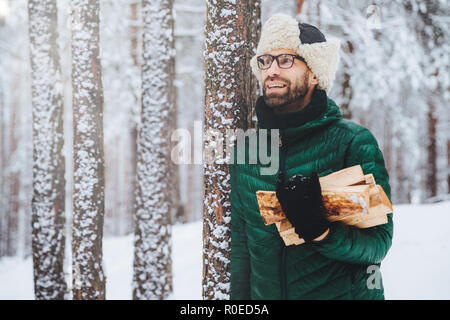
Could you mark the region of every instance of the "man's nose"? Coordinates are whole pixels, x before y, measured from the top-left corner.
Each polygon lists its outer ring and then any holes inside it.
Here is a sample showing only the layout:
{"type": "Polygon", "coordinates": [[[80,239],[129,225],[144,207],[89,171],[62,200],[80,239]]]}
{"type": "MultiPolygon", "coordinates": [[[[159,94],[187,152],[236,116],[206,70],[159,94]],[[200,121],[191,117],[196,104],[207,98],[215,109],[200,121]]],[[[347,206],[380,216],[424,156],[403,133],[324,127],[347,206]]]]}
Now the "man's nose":
{"type": "Polygon", "coordinates": [[[274,59],[270,67],[266,71],[268,76],[272,77],[274,76],[278,76],[280,73],[280,69],[279,67],[276,59],[274,59]]]}

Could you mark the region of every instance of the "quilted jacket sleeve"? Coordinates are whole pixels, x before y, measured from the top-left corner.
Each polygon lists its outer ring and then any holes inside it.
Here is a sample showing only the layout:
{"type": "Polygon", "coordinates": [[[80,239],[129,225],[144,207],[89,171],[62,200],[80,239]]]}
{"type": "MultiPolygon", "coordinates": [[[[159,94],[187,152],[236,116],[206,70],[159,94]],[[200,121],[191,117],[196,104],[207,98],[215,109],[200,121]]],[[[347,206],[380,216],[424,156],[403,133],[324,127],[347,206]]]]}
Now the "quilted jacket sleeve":
{"type": "MultiPolygon", "coordinates": [[[[387,253],[392,244],[393,230],[393,225],[392,212],[388,216],[388,223],[370,228],[362,229],[345,225],[340,222],[335,222],[331,224],[329,233],[323,240],[313,244],[316,249],[324,255],[333,259],[359,264],[376,264],[380,263],[387,253]]],[[[348,167],[360,164],[365,174],[372,173],[377,184],[381,185],[388,197],[391,199],[388,173],[385,167],[383,156],[374,137],[367,128],[361,128],[356,134],[347,150],[345,167],[348,167]]]]}
{"type": "Polygon", "coordinates": [[[230,265],[230,300],[246,300],[250,299],[250,265],[249,254],[247,244],[247,238],[245,225],[245,221],[242,216],[243,212],[237,184],[235,183],[236,179],[235,166],[231,164],[230,168],[231,194],[230,198],[231,206],[231,242],[230,265]]]}

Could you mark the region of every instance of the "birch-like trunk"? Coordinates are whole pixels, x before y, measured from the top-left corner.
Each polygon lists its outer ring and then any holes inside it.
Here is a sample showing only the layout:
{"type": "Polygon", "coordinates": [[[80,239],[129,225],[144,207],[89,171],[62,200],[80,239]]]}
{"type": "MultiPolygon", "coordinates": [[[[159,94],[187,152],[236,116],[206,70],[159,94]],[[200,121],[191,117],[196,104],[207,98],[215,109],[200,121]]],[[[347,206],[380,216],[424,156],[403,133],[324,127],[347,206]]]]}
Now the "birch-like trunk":
{"type": "Polygon", "coordinates": [[[62,120],[63,108],[60,61],[57,43],[58,36],[57,27],[57,13],[56,0],[29,0],[28,5],[32,88],[33,126],[33,188],[32,211],[32,250],[34,270],[34,287],[36,299],[63,299],[66,288],[63,267],[65,240],[64,230],[65,216],[65,180],[64,175],[65,167],[62,153],[63,141],[63,124],[62,120]]]}
{"type": "Polygon", "coordinates": [[[86,299],[105,299],[105,279],[102,263],[102,248],[104,205],[104,157],[103,134],[103,92],[101,78],[101,66],[99,56],[99,0],[72,0],[72,75],[73,99],[74,161],[73,228],[72,239],[72,251],[73,299],[77,300],[86,299]]]}
{"type": "Polygon", "coordinates": [[[166,299],[172,290],[171,231],[170,214],[172,205],[171,196],[170,151],[170,128],[173,109],[173,54],[173,31],[172,0],[142,0],[143,29],[142,101],[141,120],[138,138],[137,185],[137,200],[135,216],[135,221],[133,299],[166,299]]]}
{"type": "MultiPolygon", "coordinates": [[[[210,129],[219,130],[224,138],[227,129],[241,128],[245,130],[250,126],[251,112],[256,99],[256,80],[251,73],[249,62],[254,53],[260,30],[260,8],[261,2],[257,0],[225,0],[217,1],[207,0],[207,9],[205,67],[205,132],[210,129]]],[[[230,190],[229,175],[229,168],[227,164],[212,163],[204,163],[204,199],[203,222],[203,281],[202,294],[204,299],[229,299],[230,263],[229,257],[230,251],[230,221],[231,209],[229,201],[230,190]]],[[[224,145],[224,140],[220,138],[213,142],[224,145]]]]}

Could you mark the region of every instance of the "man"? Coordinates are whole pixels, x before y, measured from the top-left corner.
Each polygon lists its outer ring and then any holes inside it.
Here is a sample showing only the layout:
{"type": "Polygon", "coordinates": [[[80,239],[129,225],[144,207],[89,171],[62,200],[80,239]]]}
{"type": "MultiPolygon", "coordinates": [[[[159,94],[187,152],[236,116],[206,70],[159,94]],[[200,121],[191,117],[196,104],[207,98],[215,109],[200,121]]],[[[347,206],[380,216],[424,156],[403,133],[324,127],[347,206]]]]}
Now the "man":
{"type": "Polygon", "coordinates": [[[392,212],[388,216],[388,223],[370,228],[360,229],[337,222],[329,223],[325,216],[318,177],[355,165],[361,165],[365,174],[372,173],[377,184],[381,185],[390,199],[390,188],[382,154],[373,135],[365,128],[351,121],[342,119],[338,106],[326,96],[333,82],[339,59],[339,40],[329,40],[314,26],[298,22],[290,16],[279,13],[268,20],[263,28],[256,55],[251,61],[252,70],[263,88],[263,96],[258,99],[256,109],[259,130],[279,129],[280,136],[279,169],[276,175],[261,175],[261,162],[254,164],[234,164],[230,166],[231,182],[231,299],[384,299],[384,291],[379,270],[380,263],[391,246],[393,231],[392,212]],[[260,215],[255,193],[258,189],[275,191],[282,207],[298,235],[306,240],[306,244],[285,246],[275,225],[265,226],[260,215]]]}

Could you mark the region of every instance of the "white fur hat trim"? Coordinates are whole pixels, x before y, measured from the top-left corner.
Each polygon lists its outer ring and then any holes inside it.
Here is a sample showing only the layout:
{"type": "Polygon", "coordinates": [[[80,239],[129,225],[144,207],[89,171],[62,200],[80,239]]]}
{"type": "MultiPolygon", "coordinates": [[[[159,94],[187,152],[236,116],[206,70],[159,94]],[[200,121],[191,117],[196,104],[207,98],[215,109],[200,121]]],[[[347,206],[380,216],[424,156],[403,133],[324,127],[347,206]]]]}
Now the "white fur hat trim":
{"type": "Polygon", "coordinates": [[[304,58],[308,66],[314,74],[318,77],[319,81],[318,88],[324,90],[328,93],[332,86],[339,63],[339,57],[340,41],[337,39],[329,39],[325,42],[321,42],[309,44],[302,44],[300,41],[300,31],[297,21],[289,15],[278,13],[267,20],[263,27],[257,49],[256,55],[251,59],[250,64],[252,71],[261,84],[262,79],[260,70],[257,64],[256,57],[277,49],[291,49],[304,58]]]}

